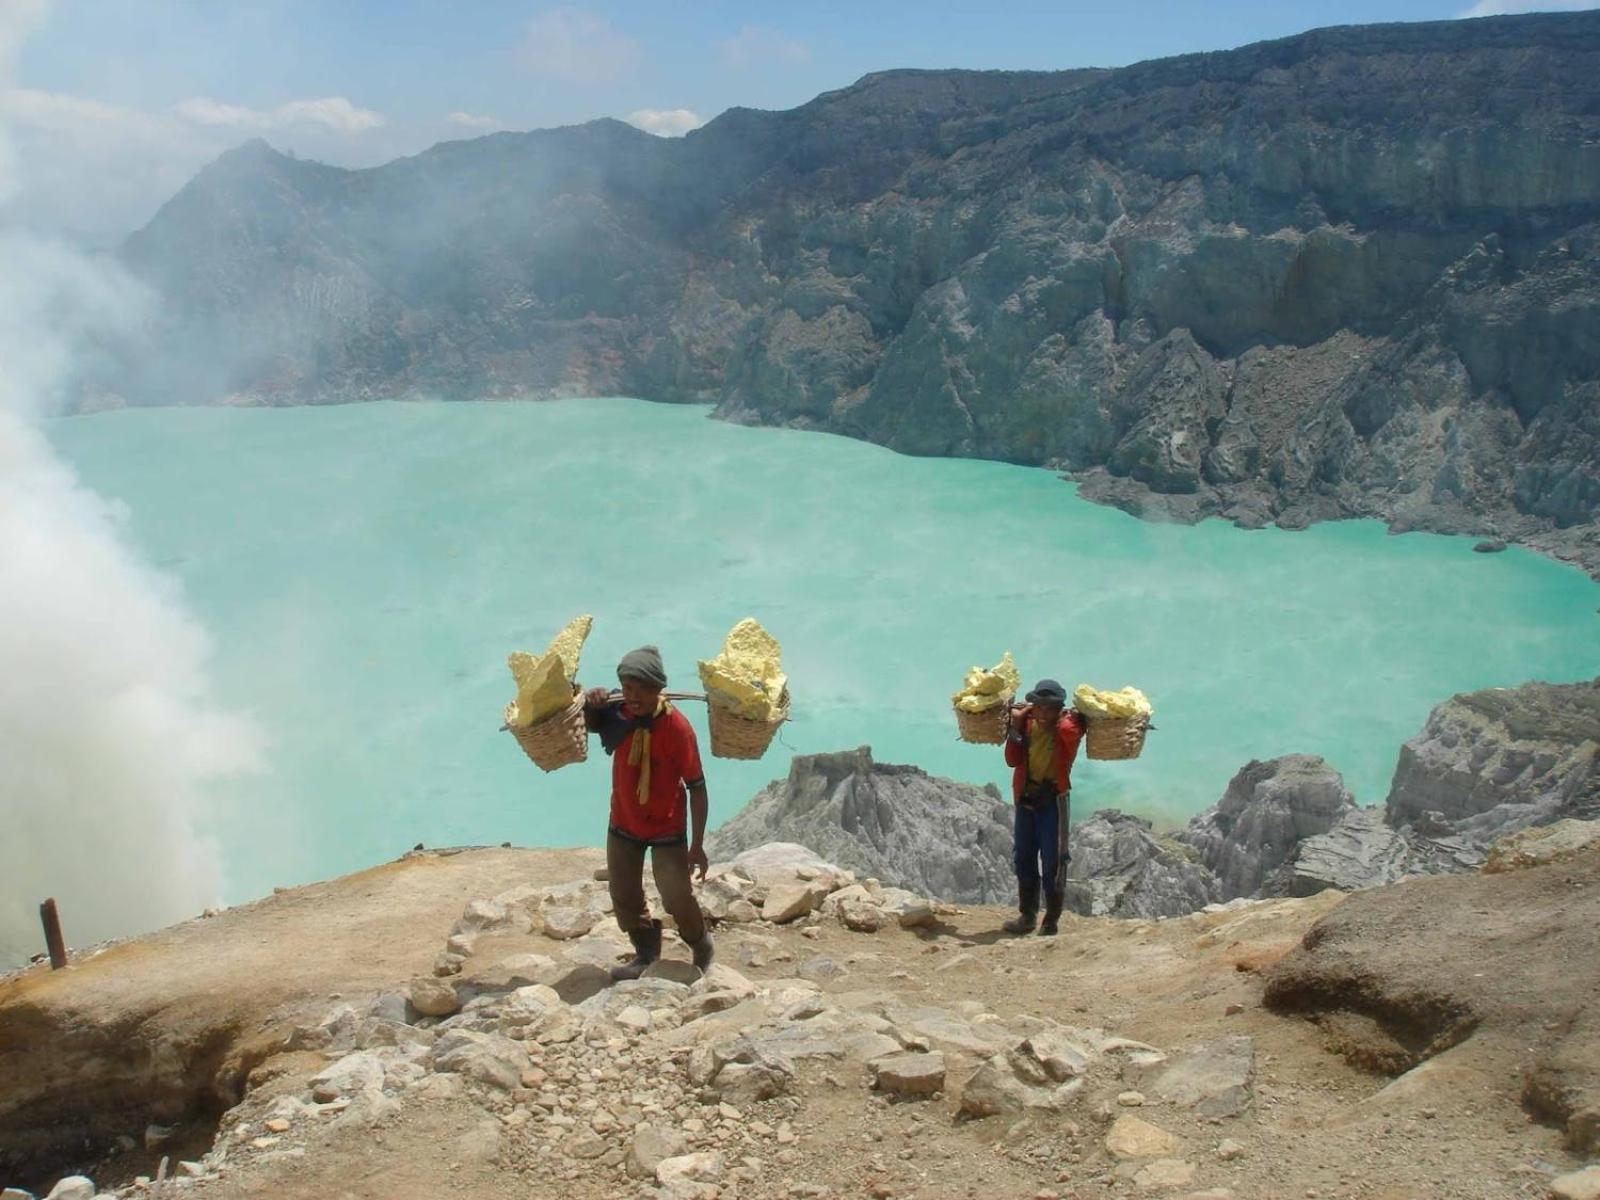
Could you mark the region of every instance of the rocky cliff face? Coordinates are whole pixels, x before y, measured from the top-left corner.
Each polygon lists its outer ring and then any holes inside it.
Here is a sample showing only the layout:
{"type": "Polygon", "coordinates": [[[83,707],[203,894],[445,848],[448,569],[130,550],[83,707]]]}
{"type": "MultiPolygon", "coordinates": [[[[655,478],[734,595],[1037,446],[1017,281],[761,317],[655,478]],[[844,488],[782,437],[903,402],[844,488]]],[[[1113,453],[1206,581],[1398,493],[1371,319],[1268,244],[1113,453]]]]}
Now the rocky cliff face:
{"type": "Polygon", "coordinates": [[[1583,13],[1327,30],[1232,51],[1094,72],[885,72],[785,113],[732,110],[679,142],[655,139],[614,122],[455,143],[368,172],[290,160],[255,142],[212,164],[125,246],[125,259],[168,298],[159,354],[115,382],[133,400],[219,397],[276,404],[409,394],[534,396],[615,393],[715,402],[725,418],[833,430],[918,454],[983,456],[1065,469],[1083,481],[1085,494],[1142,513],[1298,526],[1328,517],[1379,516],[1399,526],[1489,532],[1600,565],[1600,14],[1583,13]]]}
{"type": "Polygon", "coordinates": [[[1317,755],[1291,755],[1263,762],[1253,761],[1237,772],[1217,805],[1194,818],[1178,838],[1195,849],[1201,861],[1217,875],[1224,899],[1256,894],[1270,877],[1295,858],[1302,841],[1330,832],[1356,805],[1338,772],[1317,755]]]}
{"type": "Polygon", "coordinates": [[[1566,685],[1532,683],[1513,689],[1496,688],[1458,695],[1435,708],[1422,732],[1402,747],[1387,805],[1390,825],[1431,831],[1444,824],[1482,846],[1514,830],[1569,818],[1600,819],[1600,681],[1566,685]]]}
{"type": "Polygon", "coordinates": [[[1073,828],[1070,841],[1071,858],[1065,895],[1068,909],[1081,915],[1144,918],[1176,916],[1194,912],[1223,898],[1216,875],[1196,861],[1192,850],[1172,839],[1155,836],[1150,822],[1115,810],[1102,810],[1073,828]]]}
{"type": "Polygon", "coordinates": [[[1016,897],[1011,850],[1011,809],[993,786],[980,787],[931,776],[915,767],[874,763],[869,746],[852,751],[794,757],[788,777],[763,789],[735,816],[707,837],[708,851],[717,858],[730,858],[775,840],[801,843],[832,863],[917,893],[961,903],[1003,903],[1016,897]]]}

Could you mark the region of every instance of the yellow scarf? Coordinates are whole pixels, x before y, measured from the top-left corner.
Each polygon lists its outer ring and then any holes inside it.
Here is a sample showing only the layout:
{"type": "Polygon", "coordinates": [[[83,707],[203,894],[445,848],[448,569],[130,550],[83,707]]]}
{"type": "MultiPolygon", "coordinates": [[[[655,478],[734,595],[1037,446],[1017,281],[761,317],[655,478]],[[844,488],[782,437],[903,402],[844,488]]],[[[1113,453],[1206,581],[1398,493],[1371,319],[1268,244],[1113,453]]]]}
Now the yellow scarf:
{"type": "Polygon", "coordinates": [[[1057,730],[1054,724],[1049,725],[1036,719],[1030,719],[1028,755],[1029,780],[1055,782],[1055,766],[1057,746],[1057,730]]]}
{"type": "MultiPolygon", "coordinates": [[[[645,806],[649,801],[651,777],[651,727],[639,726],[634,729],[629,754],[629,764],[640,768],[637,791],[637,801],[640,806],[645,806]]],[[[651,725],[674,711],[672,705],[664,698],[660,698],[651,725]]]]}

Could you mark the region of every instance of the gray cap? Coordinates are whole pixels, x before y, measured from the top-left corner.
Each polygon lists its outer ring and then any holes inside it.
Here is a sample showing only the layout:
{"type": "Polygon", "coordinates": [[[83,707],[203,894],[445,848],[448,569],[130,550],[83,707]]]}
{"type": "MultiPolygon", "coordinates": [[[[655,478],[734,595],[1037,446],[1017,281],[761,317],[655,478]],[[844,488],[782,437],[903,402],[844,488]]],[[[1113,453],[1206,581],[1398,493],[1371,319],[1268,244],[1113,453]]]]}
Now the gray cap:
{"type": "Polygon", "coordinates": [[[630,651],[622,657],[617,669],[618,680],[633,679],[658,689],[666,687],[667,678],[659,649],[651,644],[630,651]]]}
{"type": "Polygon", "coordinates": [[[1066,693],[1062,685],[1055,680],[1046,678],[1041,680],[1036,684],[1035,688],[1027,693],[1025,699],[1030,703],[1059,705],[1064,707],[1066,700],[1066,693]]]}

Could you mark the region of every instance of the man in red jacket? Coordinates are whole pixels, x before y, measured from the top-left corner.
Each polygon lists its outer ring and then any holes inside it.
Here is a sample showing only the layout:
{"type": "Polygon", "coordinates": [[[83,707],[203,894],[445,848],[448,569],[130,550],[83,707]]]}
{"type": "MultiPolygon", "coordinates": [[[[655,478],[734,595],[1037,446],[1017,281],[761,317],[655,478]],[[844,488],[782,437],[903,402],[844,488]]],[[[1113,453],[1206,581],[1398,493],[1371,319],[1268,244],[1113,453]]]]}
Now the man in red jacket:
{"type": "Polygon", "coordinates": [[[1043,679],[1026,696],[1027,705],[1013,708],[1005,748],[1006,763],[1013,768],[1014,830],[1014,864],[1019,886],[1019,916],[1003,924],[1005,932],[1024,935],[1035,930],[1042,882],[1045,900],[1045,918],[1038,931],[1042,935],[1056,935],[1063,904],[1063,891],[1068,859],[1068,821],[1072,766],[1085,729],[1083,717],[1067,707],[1065,689],[1054,679],[1043,679]]]}
{"type": "Polygon", "coordinates": [[[603,747],[612,757],[611,807],[606,850],[610,894],[617,923],[635,947],[634,959],[611,970],[616,979],[636,978],[659,957],[662,943],[662,923],[650,916],[643,889],[643,865],[648,851],[662,903],[675,920],[678,934],[691,949],[695,965],[705,971],[714,957],[712,939],[693,891],[692,871],[703,879],[708,865],[703,843],[709,803],[695,732],[686,717],[662,696],[667,680],[659,649],[647,646],[628,652],[617,667],[621,693],[597,687],[586,693],[585,724],[601,737],[603,747]]]}

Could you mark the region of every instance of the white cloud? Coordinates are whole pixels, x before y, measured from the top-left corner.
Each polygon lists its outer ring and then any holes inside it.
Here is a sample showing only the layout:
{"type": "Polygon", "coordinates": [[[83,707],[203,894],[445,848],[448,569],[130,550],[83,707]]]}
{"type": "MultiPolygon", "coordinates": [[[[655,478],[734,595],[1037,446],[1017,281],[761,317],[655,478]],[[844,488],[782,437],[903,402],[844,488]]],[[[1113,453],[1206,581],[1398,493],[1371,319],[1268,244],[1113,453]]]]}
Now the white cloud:
{"type": "Polygon", "coordinates": [[[450,124],[471,129],[498,129],[503,127],[503,123],[496,117],[484,115],[477,115],[458,110],[449,113],[447,119],[450,124]]]}
{"type": "Polygon", "coordinates": [[[733,37],[717,42],[717,49],[724,62],[734,67],[745,68],[769,63],[800,64],[810,61],[811,51],[808,43],[787,37],[778,31],[767,27],[745,25],[733,37]]]}
{"type": "Polygon", "coordinates": [[[1458,17],[1463,19],[1537,12],[1563,12],[1587,10],[1600,7],[1600,0],[1479,0],[1475,4],[1459,13],[1458,17]]]}
{"type": "Polygon", "coordinates": [[[614,82],[636,69],[642,60],[641,48],[635,40],[618,30],[602,17],[573,8],[555,8],[540,13],[528,25],[520,52],[522,62],[536,74],[579,85],[598,85],[614,82]]]}
{"type": "Polygon", "coordinates": [[[261,114],[246,107],[226,104],[206,97],[193,97],[174,105],[174,112],[182,119],[202,126],[234,126],[261,127],[261,114]]]}
{"type": "Polygon", "coordinates": [[[15,125],[78,138],[94,135],[149,139],[164,136],[163,122],[159,117],[81,97],[26,88],[12,88],[0,92],[0,117],[15,125]]]}
{"type": "Polygon", "coordinates": [[[316,125],[344,134],[358,134],[386,125],[386,119],[379,113],[356,106],[344,96],[291,101],[270,110],[258,110],[217,101],[207,97],[193,97],[177,104],[173,111],[184,120],[201,126],[219,126],[246,129],[279,129],[302,125],[316,125]]]}
{"type": "Polygon", "coordinates": [[[644,131],[661,136],[680,136],[704,124],[704,119],[692,111],[680,108],[667,110],[653,109],[642,109],[629,113],[625,119],[629,123],[644,131]]]}

